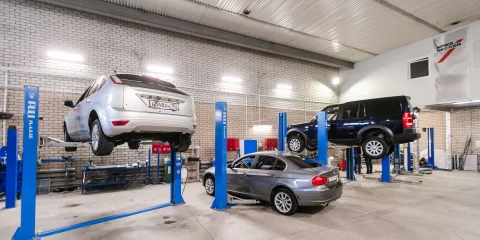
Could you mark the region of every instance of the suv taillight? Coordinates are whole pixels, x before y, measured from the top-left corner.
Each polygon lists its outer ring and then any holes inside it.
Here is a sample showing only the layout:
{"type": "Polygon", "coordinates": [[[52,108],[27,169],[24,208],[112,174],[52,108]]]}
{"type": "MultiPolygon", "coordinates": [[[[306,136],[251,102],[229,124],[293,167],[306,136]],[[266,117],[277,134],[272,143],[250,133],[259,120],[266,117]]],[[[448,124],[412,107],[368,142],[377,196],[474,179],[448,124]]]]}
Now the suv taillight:
{"type": "Polygon", "coordinates": [[[403,128],[412,128],[413,126],[413,120],[412,113],[410,112],[405,112],[403,115],[403,128]]]}
{"type": "Polygon", "coordinates": [[[312,180],[312,184],[313,186],[317,186],[326,185],[324,184],[328,183],[328,178],[323,176],[315,176],[312,180]]]}
{"type": "Polygon", "coordinates": [[[110,78],[111,78],[113,83],[118,84],[122,84],[122,81],[116,76],[110,76],[110,78]]]}

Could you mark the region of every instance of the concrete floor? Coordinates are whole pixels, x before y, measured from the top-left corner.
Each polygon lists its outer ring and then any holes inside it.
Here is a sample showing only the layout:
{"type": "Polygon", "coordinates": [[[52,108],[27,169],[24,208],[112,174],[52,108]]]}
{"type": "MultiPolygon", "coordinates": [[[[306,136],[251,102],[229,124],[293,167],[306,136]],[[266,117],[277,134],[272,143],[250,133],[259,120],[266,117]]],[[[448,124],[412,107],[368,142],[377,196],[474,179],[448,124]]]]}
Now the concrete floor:
{"type": "MultiPolygon", "coordinates": [[[[422,177],[402,176],[404,180],[424,181],[420,184],[398,183],[385,184],[369,179],[359,177],[359,181],[349,183],[345,186],[343,198],[325,208],[301,208],[299,213],[292,216],[281,216],[266,206],[236,206],[226,212],[218,212],[210,209],[213,198],[207,195],[200,183],[187,184],[184,196],[187,205],[165,208],[52,236],[44,239],[140,239],[144,240],[155,239],[230,239],[277,239],[323,239],[326,235],[330,239],[342,240],[381,239],[439,239],[480,240],[480,174],[476,172],[446,172],[438,171],[422,177]]],[[[167,202],[169,198],[169,185],[158,185],[142,187],[125,191],[112,191],[82,195],[78,193],[56,194],[37,196],[37,231],[48,230],[114,214],[143,208],[167,202]]],[[[0,239],[10,239],[19,223],[19,208],[11,210],[0,209],[0,239]]]]}

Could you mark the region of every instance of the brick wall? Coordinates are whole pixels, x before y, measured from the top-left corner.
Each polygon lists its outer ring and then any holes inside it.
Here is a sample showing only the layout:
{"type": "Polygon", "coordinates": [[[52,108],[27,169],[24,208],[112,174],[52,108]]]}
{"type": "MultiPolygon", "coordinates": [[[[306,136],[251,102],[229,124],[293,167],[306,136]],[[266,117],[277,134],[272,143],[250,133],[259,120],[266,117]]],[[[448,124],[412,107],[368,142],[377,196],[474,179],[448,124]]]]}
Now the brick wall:
{"type": "Polygon", "coordinates": [[[464,150],[467,139],[470,135],[472,138],[472,145],[471,143],[469,154],[480,154],[480,150],[475,147],[476,141],[480,141],[480,110],[479,106],[474,108],[462,109],[454,110],[451,112],[452,146],[452,154],[462,154],[464,150]]]}
{"type": "MultiPolygon", "coordinates": [[[[198,130],[193,139],[193,145],[200,145],[201,159],[206,162],[214,156],[214,101],[224,101],[228,102],[228,136],[233,137],[263,140],[264,137],[276,137],[278,112],[288,111],[289,122],[301,122],[309,119],[325,105],[338,102],[338,90],[331,85],[331,79],[338,74],[338,69],[234,46],[87,13],[28,0],[0,0],[0,72],[8,68],[9,87],[7,109],[15,114],[14,118],[7,121],[7,125],[18,125],[22,142],[23,85],[30,84],[40,87],[40,135],[63,139],[62,122],[69,109],[63,106],[63,100],[75,100],[99,75],[118,72],[142,73],[156,76],[173,83],[190,93],[195,99],[198,130]],[[81,63],[68,63],[49,60],[45,54],[50,50],[78,53],[86,59],[81,63]],[[174,74],[167,76],[145,72],[148,64],[165,65],[174,69],[174,74]],[[238,77],[244,81],[239,85],[221,83],[221,77],[226,75],[238,77]],[[272,130],[264,133],[252,132],[255,124],[272,124],[272,130]],[[293,90],[289,92],[275,90],[276,84],[292,84],[293,90]]],[[[98,165],[129,163],[146,159],[148,146],[138,151],[117,148],[109,157],[94,157],[88,149],[79,149],[74,155],[78,160],[76,164],[80,167],[91,159],[98,165]]],[[[61,149],[40,149],[38,157],[49,158],[68,154],[61,149]]],[[[45,164],[43,168],[62,167],[62,164],[45,164]]],[[[230,152],[228,158],[234,158],[236,153],[230,152]]],[[[20,149],[25,152],[35,149],[20,149]]]]}
{"type": "Polygon", "coordinates": [[[422,136],[419,141],[420,151],[428,148],[428,143],[427,132],[423,132],[421,128],[429,128],[434,127],[434,140],[435,148],[440,149],[446,150],[446,121],[445,112],[441,111],[426,110],[422,110],[419,115],[419,128],[421,132],[422,136]]]}

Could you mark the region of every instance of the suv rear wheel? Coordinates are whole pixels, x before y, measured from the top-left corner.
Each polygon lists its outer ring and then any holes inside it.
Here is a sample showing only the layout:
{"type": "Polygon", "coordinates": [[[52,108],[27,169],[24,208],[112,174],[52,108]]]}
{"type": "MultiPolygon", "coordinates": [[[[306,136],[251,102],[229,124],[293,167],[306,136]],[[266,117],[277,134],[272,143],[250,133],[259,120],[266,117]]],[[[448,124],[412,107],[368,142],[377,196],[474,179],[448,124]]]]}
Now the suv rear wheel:
{"type": "Polygon", "coordinates": [[[105,134],[103,132],[102,128],[98,119],[96,119],[92,124],[90,134],[91,132],[91,144],[92,152],[97,156],[105,156],[110,155],[113,150],[115,146],[115,143],[109,140],[105,134]]]}
{"type": "Polygon", "coordinates": [[[170,140],[168,141],[172,150],[175,152],[183,152],[187,151],[191,143],[191,135],[189,134],[178,134],[178,136],[174,137],[170,140]]]}
{"type": "Polygon", "coordinates": [[[299,153],[303,152],[306,147],[306,145],[304,139],[299,135],[295,135],[287,139],[287,141],[288,149],[293,152],[299,153]]]}
{"type": "Polygon", "coordinates": [[[375,159],[379,159],[383,157],[387,154],[389,147],[385,140],[384,139],[377,136],[371,136],[364,141],[362,145],[362,150],[365,155],[370,158],[375,159]]]}

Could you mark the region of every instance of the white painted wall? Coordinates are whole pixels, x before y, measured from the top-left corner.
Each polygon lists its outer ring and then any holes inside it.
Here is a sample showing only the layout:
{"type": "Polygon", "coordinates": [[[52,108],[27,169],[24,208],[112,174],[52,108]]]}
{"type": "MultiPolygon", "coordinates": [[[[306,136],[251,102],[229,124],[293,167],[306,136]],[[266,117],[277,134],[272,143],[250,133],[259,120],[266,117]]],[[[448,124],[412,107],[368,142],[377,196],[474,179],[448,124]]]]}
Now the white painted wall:
{"type": "MultiPolygon", "coordinates": [[[[401,95],[406,95],[411,97],[411,102],[413,106],[422,106],[435,104],[435,78],[432,74],[433,63],[430,60],[430,76],[411,80],[408,80],[408,62],[428,56],[431,60],[434,54],[433,37],[428,38],[365,60],[360,62],[356,63],[354,69],[341,69],[339,75],[341,80],[340,93],[340,102],[350,101],[363,99],[401,95]]],[[[471,87],[471,99],[480,99],[480,62],[480,20],[469,25],[467,40],[467,46],[469,54],[469,67],[471,87]]]]}

